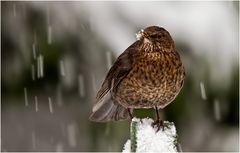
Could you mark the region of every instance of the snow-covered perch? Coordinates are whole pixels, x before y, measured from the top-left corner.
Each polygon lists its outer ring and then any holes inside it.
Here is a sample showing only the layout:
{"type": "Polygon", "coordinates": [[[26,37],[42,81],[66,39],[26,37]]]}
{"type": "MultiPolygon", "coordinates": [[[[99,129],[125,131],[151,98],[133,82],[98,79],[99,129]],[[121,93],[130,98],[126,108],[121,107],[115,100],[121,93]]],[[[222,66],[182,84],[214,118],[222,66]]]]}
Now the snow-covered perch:
{"type": "Polygon", "coordinates": [[[177,145],[177,135],[175,126],[173,122],[164,121],[164,130],[163,132],[162,128],[158,131],[157,132],[157,127],[153,128],[152,126],[153,120],[149,118],[146,118],[142,119],[142,123],[139,118],[138,120],[137,118],[133,118],[131,124],[131,137],[125,144],[122,152],[124,153],[137,152],[178,152],[177,145]]]}

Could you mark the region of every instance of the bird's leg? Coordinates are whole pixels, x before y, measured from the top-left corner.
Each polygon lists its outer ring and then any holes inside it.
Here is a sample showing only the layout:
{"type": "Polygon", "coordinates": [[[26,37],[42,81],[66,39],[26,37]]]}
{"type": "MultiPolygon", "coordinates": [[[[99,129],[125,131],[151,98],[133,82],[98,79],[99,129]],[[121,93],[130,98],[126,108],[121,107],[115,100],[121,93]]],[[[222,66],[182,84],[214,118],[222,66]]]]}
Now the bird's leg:
{"type": "Polygon", "coordinates": [[[133,117],[131,113],[130,108],[127,108],[128,113],[130,118],[131,118],[132,121],[133,117]]]}
{"type": "MultiPolygon", "coordinates": [[[[130,108],[127,108],[128,113],[132,121],[133,117],[133,116],[130,110],[130,108]]],[[[143,123],[142,118],[140,118],[140,122],[143,123]]]]}
{"type": "Polygon", "coordinates": [[[157,133],[160,129],[161,126],[164,132],[164,125],[162,120],[160,120],[158,109],[159,108],[155,107],[156,115],[157,113],[157,119],[152,123],[152,127],[153,126],[157,125],[158,129],[157,127],[157,133]]]}

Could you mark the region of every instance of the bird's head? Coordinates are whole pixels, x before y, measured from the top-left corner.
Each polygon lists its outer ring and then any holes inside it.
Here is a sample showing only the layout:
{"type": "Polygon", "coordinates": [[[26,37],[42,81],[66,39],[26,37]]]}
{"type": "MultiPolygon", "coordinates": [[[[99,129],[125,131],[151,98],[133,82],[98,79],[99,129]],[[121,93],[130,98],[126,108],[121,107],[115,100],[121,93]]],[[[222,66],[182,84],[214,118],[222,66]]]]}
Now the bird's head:
{"type": "Polygon", "coordinates": [[[136,34],[137,39],[144,42],[145,43],[149,43],[153,45],[160,45],[161,47],[170,48],[174,47],[174,42],[171,36],[168,31],[161,27],[155,26],[151,26],[149,27],[148,27],[143,30],[143,29],[136,34]]]}

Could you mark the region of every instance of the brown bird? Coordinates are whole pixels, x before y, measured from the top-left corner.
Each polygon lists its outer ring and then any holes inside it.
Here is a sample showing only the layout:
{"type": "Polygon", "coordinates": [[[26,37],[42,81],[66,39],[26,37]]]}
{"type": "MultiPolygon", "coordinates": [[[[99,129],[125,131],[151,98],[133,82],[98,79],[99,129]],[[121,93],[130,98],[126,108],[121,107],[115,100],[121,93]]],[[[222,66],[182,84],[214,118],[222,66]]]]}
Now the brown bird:
{"type": "Polygon", "coordinates": [[[138,40],[125,50],[117,59],[109,71],[96,97],[97,101],[93,107],[91,117],[90,115],[90,120],[100,122],[102,122],[114,120],[114,121],[132,118],[131,109],[138,108],[155,108],[157,113],[157,118],[153,124],[163,125],[162,121],[160,121],[158,110],[163,108],[173,101],[180,91],[183,85],[185,73],[184,68],[179,55],[176,51],[173,39],[171,37],[168,31],[161,27],[155,26],[151,26],[137,33],[138,40]]]}

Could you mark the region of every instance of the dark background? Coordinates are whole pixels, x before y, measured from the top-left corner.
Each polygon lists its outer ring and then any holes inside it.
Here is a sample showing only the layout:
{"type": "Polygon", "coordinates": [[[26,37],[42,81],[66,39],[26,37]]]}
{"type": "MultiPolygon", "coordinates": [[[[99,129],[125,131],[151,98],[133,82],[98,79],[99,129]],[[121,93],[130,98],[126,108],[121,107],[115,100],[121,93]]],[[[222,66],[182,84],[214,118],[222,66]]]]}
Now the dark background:
{"type": "MultiPolygon", "coordinates": [[[[2,151],[121,151],[129,136],[129,121],[105,123],[94,123],[89,121],[88,117],[94,102],[95,96],[109,68],[116,58],[131,44],[136,40],[135,35],[139,30],[151,25],[162,26],[170,32],[176,44],[177,50],[181,56],[186,72],[186,77],[184,87],[174,102],[164,109],[160,111],[161,117],[176,124],[179,140],[183,151],[239,151],[239,67],[238,63],[239,21],[239,2],[227,2],[1,2],[1,143],[2,151]]],[[[137,110],[138,116],[154,116],[153,110],[137,110]]]]}

